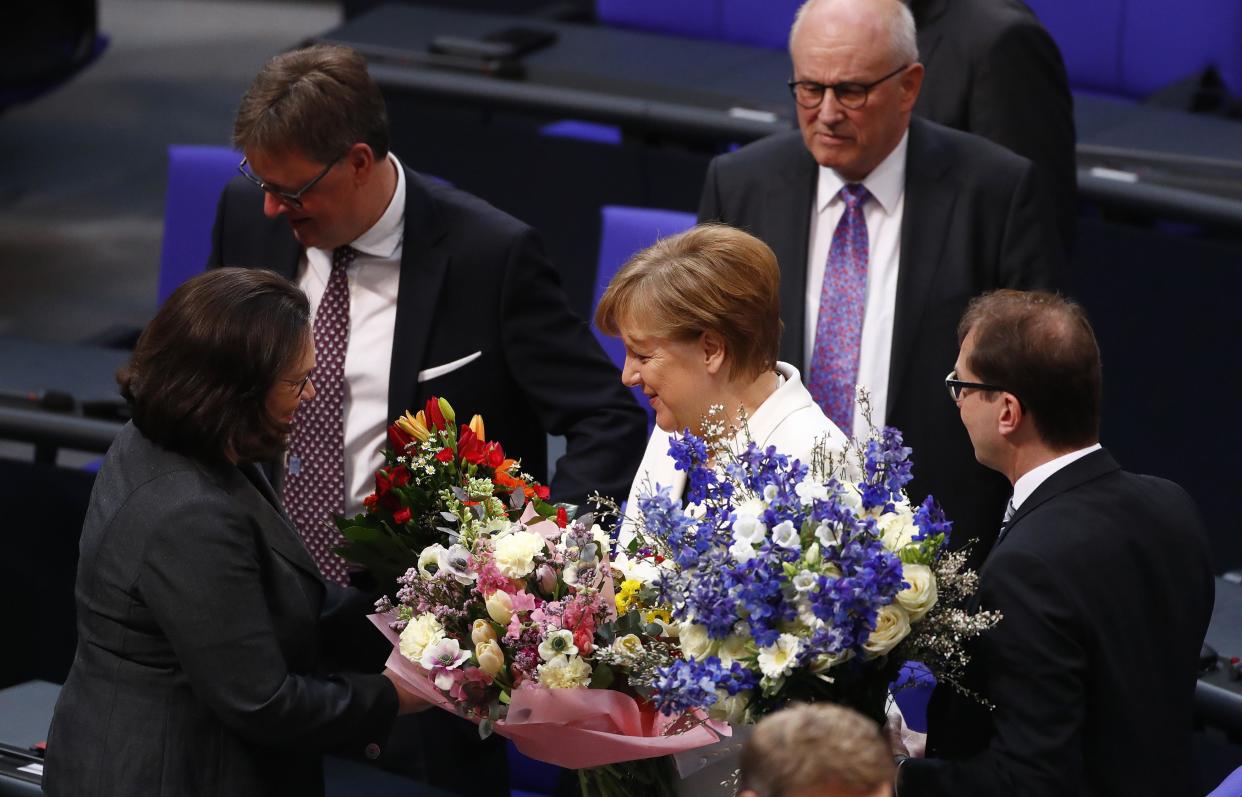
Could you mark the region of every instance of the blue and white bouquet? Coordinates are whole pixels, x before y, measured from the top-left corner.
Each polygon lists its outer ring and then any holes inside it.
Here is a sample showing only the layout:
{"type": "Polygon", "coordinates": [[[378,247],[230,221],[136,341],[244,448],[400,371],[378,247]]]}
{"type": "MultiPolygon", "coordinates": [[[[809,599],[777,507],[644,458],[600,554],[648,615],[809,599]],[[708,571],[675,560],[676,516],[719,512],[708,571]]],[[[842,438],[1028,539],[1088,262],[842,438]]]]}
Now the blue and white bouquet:
{"type": "Polygon", "coordinates": [[[654,667],[631,666],[630,681],[646,689],[663,712],[677,713],[705,706],[714,718],[746,725],[790,702],[828,700],[853,706],[882,722],[888,689],[906,659],[922,661],[940,680],[954,684],[967,659],[962,643],[998,622],[996,612],[970,613],[964,609],[978,578],[963,566],[965,554],[947,551],[951,525],[932,497],[913,505],[903,490],[911,477],[910,451],[898,430],[884,427],[842,449],[820,443],[807,463],[790,458],[773,447],[737,446],[719,423],[708,423],[716,436],[674,435],[669,453],[687,476],[686,505],[653,485],[628,511],[636,534],[620,564],[625,568],[622,590],[636,606],[669,616],[663,626],[673,654],[654,667]]]}

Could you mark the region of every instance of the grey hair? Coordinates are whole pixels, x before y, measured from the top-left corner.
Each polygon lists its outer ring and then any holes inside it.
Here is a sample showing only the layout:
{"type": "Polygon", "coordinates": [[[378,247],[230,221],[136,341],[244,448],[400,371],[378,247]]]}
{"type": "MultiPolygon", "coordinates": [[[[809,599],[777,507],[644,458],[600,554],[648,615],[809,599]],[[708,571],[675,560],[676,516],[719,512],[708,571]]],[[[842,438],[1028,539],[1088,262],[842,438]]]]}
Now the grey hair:
{"type": "MultiPolygon", "coordinates": [[[[917,62],[919,57],[917,42],[915,21],[907,3],[901,0],[893,0],[887,4],[893,10],[888,14],[887,24],[890,35],[890,51],[900,63],[909,64],[917,62]]],[[[794,39],[804,18],[811,8],[824,0],[805,0],[796,12],[789,34],[789,48],[791,52],[794,39]]]]}

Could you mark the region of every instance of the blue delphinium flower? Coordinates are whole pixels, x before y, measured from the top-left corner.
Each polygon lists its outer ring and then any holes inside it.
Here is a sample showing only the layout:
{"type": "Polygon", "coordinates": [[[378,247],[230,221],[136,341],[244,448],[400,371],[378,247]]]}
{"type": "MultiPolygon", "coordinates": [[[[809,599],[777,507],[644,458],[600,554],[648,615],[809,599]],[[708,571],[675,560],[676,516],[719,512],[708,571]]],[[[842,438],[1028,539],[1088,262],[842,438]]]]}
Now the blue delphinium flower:
{"type": "Polygon", "coordinates": [[[705,708],[715,704],[718,700],[717,689],[724,690],[731,696],[745,690],[753,689],[757,683],[756,677],[736,661],[725,667],[717,656],[701,660],[677,660],[667,667],[658,669],[653,702],[662,713],[670,716],[696,708],[705,708]]]}
{"type": "Polygon", "coordinates": [[[873,439],[868,441],[865,453],[864,471],[863,504],[865,509],[884,507],[902,498],[902,490],[911,479],[912,464],[909,459],[911,448],[904,446],[901,432],[893,427],[884,427],[879,440],[873,439]]]}
{"type": "Polygon", "coordinates": [[[919,530],[918,534],[912,537],[912,541],[920,541],[943,533],[945,546],[949,543],[952,522],[946,518],[942,510],[930,494],[915,511],[913,521],[919,530]]]}

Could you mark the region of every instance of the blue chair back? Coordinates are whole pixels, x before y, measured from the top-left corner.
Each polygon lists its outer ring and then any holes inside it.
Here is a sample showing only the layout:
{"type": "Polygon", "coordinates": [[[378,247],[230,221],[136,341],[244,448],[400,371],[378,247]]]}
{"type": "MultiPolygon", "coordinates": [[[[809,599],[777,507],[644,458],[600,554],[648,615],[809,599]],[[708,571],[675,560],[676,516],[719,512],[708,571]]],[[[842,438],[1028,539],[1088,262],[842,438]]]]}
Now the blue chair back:
{"type": "Polygon", "coordinates": [[[228,181],[236,175],[241,156],[233,150],[225,147],[172,145],[168,150],[169,157],[164,226],[158,286],[158,301],[161,306],[175,288],[189,278],[205,270],[211,249],[211,236],[219,198],[228,181]]]}
{"type": "Polygon", "coordinates": [[[596,11],[598,21],[609,25],[704,39],[719,39],[720,0],[677,0],[673,3],[666,0],[597,0],[596,11]]]}
{"type": "Polygon", "coordinates": [[[723,0],[721,7],[721,38],[725,41],[780,50],[787,48],[790,29],[797,10],[803,0],[723,0]]]}
{"type": "MultiPolygon", "coordinates": [[[[603,293],[620,267],[635,253],[662,238],[679,233],[695,225],[695,214],[679,211],[619,206],[603,206],[602,211],[602,222],[600,252],[592,303],[591,328],[602,347],[619,369],[624,367],[625,347],[619,339],[604,334],[594,324],[594,311],[603,293]]],[[[631,388],[636,399],[648,413],[648,431],[654,427],[654,413],[646,399],[638,388],[631,388]]]]}
{"type": "Polygon", "coordinates": [[[1207,797],[1242,797],[1242,768],[1238,768],[1226,777],[1207,797]]]}

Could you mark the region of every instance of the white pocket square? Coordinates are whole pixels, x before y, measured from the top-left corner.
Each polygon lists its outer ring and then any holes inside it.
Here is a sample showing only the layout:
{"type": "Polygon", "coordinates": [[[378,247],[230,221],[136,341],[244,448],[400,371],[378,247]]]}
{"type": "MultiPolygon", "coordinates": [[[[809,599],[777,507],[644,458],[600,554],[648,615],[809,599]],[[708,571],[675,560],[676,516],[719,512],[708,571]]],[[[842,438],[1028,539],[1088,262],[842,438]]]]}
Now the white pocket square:
{"type": "Polygon", "coordinates": [[[466,356],[450,362],[429,368],[419,372],[417,381],[421,383],[445,375],[462,367],[482,356],[481,350],[466,356]]]}

